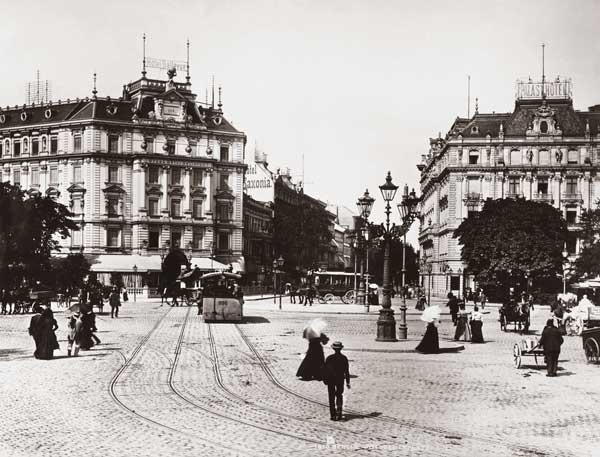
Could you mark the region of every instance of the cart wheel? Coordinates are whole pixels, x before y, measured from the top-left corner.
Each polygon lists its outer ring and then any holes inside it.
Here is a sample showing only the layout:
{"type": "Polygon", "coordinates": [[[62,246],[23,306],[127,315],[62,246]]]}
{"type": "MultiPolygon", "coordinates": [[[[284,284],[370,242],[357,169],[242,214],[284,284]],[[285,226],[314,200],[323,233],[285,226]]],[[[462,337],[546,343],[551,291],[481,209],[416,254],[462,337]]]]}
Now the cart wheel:
{"type": "Polygon", "coordinates": [[[335,295],[331,293],[329,293],[324,296],[324,302],[329,303],[327,304],[334,302],[335,300],[335,295]]]}
{"type": "Polygon", "coordinates": [[[348,290],[342,297],[342,302],[346,304],[354,304],[355,302],[355,294],[354,290],[348,290]]]}
{"type": "Polygon", "coordinates": [[[513,348],[513,352],[514,362],[515,368],[520,368],[521,364],[522,357],[521,356],[521,349],[519,345],[520,344],[515,344],[513,348]]]}
{"type": "Polygon", "coordinates": [[[320,295],[317,298],[318,302],[321,304],[327,303],[326,302],[325,297],[320,295]]]}
{"type": "Polygon", "coordinates": [[[584,347],[586,358],[588,362],[597,362],[600,355],[600,348],[597,342],[594,338],[589,338],[584,342],[584,347]]]}

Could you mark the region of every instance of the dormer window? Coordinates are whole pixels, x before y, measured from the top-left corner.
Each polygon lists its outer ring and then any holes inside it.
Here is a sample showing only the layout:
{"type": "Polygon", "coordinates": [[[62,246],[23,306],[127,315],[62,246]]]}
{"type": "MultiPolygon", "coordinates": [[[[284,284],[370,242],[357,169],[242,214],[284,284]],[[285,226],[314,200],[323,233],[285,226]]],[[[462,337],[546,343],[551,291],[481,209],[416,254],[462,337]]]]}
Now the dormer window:
{"type": "Polygon", "coordinates": [[[471,133],[473,134],[477,134],[479,133],[479,129],[478,126],[473,126],[471,129],[471,133]]]}

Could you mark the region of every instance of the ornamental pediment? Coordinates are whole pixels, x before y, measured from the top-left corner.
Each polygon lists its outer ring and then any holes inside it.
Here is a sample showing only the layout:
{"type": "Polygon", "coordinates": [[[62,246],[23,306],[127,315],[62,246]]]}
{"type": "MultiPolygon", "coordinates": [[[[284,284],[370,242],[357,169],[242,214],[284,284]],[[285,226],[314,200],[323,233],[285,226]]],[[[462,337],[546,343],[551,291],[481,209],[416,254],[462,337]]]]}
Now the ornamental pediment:
{"type": "Polygon", "coordinates": [[[66,190],[70,193],[85,193],[86,191],[86,189],[82,186],[79,184],[73,184],[66,190]]]}
{"type": "Polygon", "coordinates": [[[195,197],[199,197],[206,196],[206,188],[204,187],[196,187],[192,190],[191,195],[191,196],[195,197]]]}
{"type": "Polygon", "coordinates": [[[227,189],[220,191],[215,195],[215,199],[222,200],[235,200],[235,197],[230,189],[227,189]]]}
{"type": "Polygon", "coordinates": [[[146,186],[146,194],[162,195],[162,188],[160,184],[151,184],[146,186]]]}
{"type": "Polygon", "coordinates": [[[125,191],[120,185],[114,184],[110,184],[112,185],[109,185],[104,189],[103,190],[104,193],[116,193],[120,194],[125,193],[125,191]]]}

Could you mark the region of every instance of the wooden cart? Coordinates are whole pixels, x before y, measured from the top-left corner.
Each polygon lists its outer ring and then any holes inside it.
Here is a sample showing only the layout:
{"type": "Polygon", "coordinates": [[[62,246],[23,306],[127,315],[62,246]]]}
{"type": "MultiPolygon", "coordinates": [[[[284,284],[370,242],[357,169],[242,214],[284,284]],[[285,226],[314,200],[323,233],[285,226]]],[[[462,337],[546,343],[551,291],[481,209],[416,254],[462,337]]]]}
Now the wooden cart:
{"type": "Polygon", "coordinates": [[[516,368],[521,368],[523,357],[533,357],[536,367],[540,368],[546,364],[543,350],[539,346],[539,341],[536,337],[531,339],[525,339],[520,342],[515,344],[513,348],[513,352],[514,364],[516,368]],[[543,361],[543,364],[539,361],[543,361]]]}
{"type": "Polygon", "coordinates": [[[583,347],[587,361],[596,363],[600,361],[600,327],[596,327],[583,330],[581,334],[583,347]]]}

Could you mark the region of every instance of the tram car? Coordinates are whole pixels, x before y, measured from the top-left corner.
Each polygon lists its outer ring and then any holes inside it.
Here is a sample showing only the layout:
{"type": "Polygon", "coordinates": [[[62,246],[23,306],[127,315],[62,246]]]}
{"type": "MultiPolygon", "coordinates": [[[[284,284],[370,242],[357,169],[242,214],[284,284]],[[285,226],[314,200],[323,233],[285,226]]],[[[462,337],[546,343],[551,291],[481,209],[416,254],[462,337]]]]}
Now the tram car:
{"type": "Polygon", "coordinates": [[[205,274],[201,278],[201,282],[203,290],[203,298],[202,309],[203,317],[205,322],[214,322],[218,321],[229,322],[240,322],[243,318],[243,296],[239,283],[241,276],[237,274],[226,272],[214,272],[205,274]]]}

